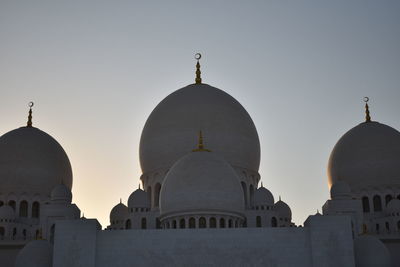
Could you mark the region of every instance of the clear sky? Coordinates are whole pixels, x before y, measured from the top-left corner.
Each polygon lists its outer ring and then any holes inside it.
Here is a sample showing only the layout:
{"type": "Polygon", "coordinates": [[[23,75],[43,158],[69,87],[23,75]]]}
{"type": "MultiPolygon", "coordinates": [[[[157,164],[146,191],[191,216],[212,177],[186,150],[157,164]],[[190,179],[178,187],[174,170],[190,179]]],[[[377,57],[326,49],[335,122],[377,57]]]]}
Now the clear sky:
{"type": "Polygon", "coordinates": [[[222,89],[237,99],[247,110],[252,117],[259,133],[261,145],[261,161],[260,172],[264,186],[291,206],[295,223],[302,224],[309,214],[314,214],[329,197],[326,173],[326,166],[331,149],[343,133],[364,120],[363,96],[370,96],[371,118],[400,130],[400,1],[266,1],[22,1],[0,0],[0,135],[26,124],[28,101],[35,101],[33,119],[34,125],[52,135],[64,148],[69,156],[74,173],[73,200],[89,218],[97,217],[106,228],[110,210],[121,199],[126,203],[128,196],[138,187],[140,174],[138,147],[142,128],[150,112],[162,99],[175,90],[194,82],[195,61],[193,57],[196,52],[203,53],[202,64],[203,82],[222,89]]]}

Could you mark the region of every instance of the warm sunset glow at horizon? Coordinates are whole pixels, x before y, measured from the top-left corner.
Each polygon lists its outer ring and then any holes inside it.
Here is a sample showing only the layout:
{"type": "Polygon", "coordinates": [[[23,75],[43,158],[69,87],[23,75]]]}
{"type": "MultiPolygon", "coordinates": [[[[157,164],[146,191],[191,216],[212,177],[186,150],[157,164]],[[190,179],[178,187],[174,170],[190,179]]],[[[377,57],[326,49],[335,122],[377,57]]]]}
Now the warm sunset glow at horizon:
{"type": "Polygon", "coordinates": [[[171,93],[195,81],[195,53],[201,52],[201,69],[203,82],[223,90],[238,100],[251,116],[259,133],[261,148],[261,163],[259,172],[264,186],[272,192],[276,202],[280,196],[291,207],[295,224],[302,224],[309,214],[315,214],[329,197],[328,180],[326,171],[329,155],[337,140],[351,128],[365,120],[363,97],[367,97],[372,119],[400,130],[400,3],[393,1],[342,1],[326,2],[304,1],[253,1],[245,4],[240,1],[173,1],[152,3],[132,1],[69,1],[60,2],[2,1],[0,5],[0,100],[0,135],[26,124],[30,101],[34,101],[33,114],[33,126],[45,131],[57,140],[68,154],[73,170],[73,201],[88,218],[97,218],[104,228],[109,224],[108,217],[111,210],[121,199],[124,204],[140,182],[139,145],[141,133],[147,118],[158,103],[171,93]]]}

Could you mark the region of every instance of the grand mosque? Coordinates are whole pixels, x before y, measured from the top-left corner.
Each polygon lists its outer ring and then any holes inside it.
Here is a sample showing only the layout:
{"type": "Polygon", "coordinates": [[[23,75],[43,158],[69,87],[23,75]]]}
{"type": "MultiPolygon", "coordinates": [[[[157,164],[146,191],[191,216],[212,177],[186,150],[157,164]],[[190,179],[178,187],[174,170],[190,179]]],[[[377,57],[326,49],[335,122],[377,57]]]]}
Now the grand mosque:
{"type": "Polygon", "coordinates": [[[110,212],[110,224],[103,228],[96,219],[85,218],[72,200],[72,168],[67,155],[60,144],[48,134],[33,125],[31,102],[27,125],[3,134],[0,138],[0,267],[81,267],[184,266],[294,266],[335,267],[340,266],[373,267],[400,267],[400,132],[390,126],[371,120],[367,98],[365,105],[365,120],[346,132],[335,145],[328,160],[328,182],[330,186],[330,197],[322,207],[322,213],[310,215],[301,227],[294,224],[290,207],[260,183],[260,144],[256,128],[251,118],[242,105],[226,92],[202,82],[199,59],[201,55],[197,54],[195,83],[171,93],[156,106],[145,123],[140,140],[141,187],[131,193],[127,203],[118,202],[110,212]]]}

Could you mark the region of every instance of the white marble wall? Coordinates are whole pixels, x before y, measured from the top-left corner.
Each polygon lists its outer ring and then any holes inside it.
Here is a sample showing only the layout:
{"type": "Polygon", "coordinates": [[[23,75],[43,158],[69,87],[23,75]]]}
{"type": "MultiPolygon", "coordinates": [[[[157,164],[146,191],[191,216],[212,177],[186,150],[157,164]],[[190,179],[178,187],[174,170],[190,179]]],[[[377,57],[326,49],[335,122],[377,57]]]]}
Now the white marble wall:
{"type": "Polygon", "coordinates": [[[268,228],[202,229],[139,230],[129,230],[101,231],[96,220],[61,221],[56,224],[56,235],[54,251],[54,267],[76,267],[81,266],[92,267],[165,266],[300,266],[316,266],[320,267],[341,266],[354,267],[353,245],[350,218],[343,216],[312,216],[306,221],[307,227],[299,228],[268,228]]]}

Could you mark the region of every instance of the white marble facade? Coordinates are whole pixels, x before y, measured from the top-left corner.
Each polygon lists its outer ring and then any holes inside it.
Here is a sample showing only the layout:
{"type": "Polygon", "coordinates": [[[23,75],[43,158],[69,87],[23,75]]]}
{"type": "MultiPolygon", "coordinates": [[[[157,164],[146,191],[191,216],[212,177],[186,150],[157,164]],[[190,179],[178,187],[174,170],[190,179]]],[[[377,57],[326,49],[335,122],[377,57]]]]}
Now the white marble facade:
{"type": "Polygon", "coordinates": [[[143,173],[140,178],[143,186],[133,191],[126,203],[117,203],[110,213],[110,224],[103,229],[96,220],[81,217],[79,208],[72,201],[72,170],[67,156],[61,146],[48,134],[32,126],[30,118],[27,125],[0,136],[0,265],[7,267],[23,267],[49,266],[53,267],[200,266],[400,266],[400,132],[390,127],[370,120],[368,108],[366,121],[356,126],[339,139],[329,159],[328,178],[331,188],[331,198],[322,206],[322,214],[310,215],[302,227],[292,223],[292,212],[288,204],[280,199],[276,200],[271,192],[259,182],[260,145],[255,125],[246,110],[230,95],[197,79],[196,83],[173,92],[156,106],[145,124],[140,141],[140,162],[143,173]]]}

